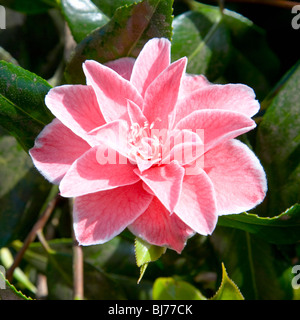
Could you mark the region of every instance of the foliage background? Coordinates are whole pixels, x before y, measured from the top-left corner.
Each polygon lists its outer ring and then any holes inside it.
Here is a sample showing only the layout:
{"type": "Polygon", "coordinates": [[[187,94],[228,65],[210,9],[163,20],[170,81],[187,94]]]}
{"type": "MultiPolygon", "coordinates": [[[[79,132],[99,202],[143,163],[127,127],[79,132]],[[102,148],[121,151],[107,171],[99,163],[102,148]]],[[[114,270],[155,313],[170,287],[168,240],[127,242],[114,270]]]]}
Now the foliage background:
{"type": "MultiPolygon", "coordinates": [[[[214,297],[220,299],[241,299],[237,286],[245,299],[297,299],[300,295],[291,285],[293,277],[292,267],[300,263],[300,213],[299,204],[300,186],[300,116],[300,68],[299,51],[300,29],[294,30],[290,24],[294,16],[289,8],[283,8],[273,4],[286,1],[271,1],[273,5],[254,4],[249,1],[234,3],[225,1],[225,11],[221,12],[217,4],[212,1],[173,1],[148,0],[140,1],[124,0],[82,0],[78,1],[60,0],[6,0],[0,2],[6,9],[7,28],[0,31],[0,257],[0,263],[8,269],[20,250],[38,219],[43,216],[48,204],[54,203],[53,211],[43,227],[33,234],[39,236],[31,240],[10,281],[19,290],[29,297],[41,299],[74,299],[74,261],[78,258],[72,238],[71,201],[56,197],[57,189],[44,180],[35,169],[27,152],[39,132],[52,118],[44,104],[44,96],[53,85],[82,82],[81,62],[88,58],[104,62],[124,56],[137,56],[144,43],[152,37],[162,36],[172,39],[172,60],[185,56],[189,57],[188,72],[205,74],[210,81],[217,83],[244,83],[254,88],[262,107],[255,119],[258,125],[257,129],[241,137],[242,141],[250,146],[260,159],[267,173],[269,189],[265,201],[250,213],[221,217],[213,235],[208,237],[197,235],[190,239],[181,256],[169,249],[163,254],[159,250],[156,259],[146,256],[158,248],[144,247],[137,255],[145,254],[146,258],[139,266],[152,260],[139,283],[140,271],[136,264],[133,235],[126,231],[106,244],[83,248],[84,266],[84,299],[204,299],[214,297]],[[227,276],[222,263],[226,266],[227,276]]],[[[0,290],[1,299],[25,299],[7,282],[7,290],[0,290]]]]}

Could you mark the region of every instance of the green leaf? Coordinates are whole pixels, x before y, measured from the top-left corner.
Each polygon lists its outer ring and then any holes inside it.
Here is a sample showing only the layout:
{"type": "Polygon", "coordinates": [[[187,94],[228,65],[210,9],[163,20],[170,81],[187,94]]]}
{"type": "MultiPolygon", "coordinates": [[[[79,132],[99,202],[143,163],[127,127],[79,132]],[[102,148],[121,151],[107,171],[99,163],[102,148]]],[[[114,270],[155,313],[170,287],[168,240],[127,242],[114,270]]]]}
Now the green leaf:
{"type": "Polygon", "coordinates": [[[93,4],[94,2],[96,6],[109,17],[112,17],[117,9],[120,7],[126,6],[140,2],[142,1],[140,0],[113,0],[115,1],[107,0],[93,0],[93,4]]]}
{"type": "Polygon", "coordinates": [[[272,300],[291,299],[293,294],[291,285],[291,281],[286,282],[285,277],[286,269],[290,267],[290,261],[286,261],[277,247],[247,232],[236,229],[232,229],[218,226],[210,238],[210,240],[215,250],[215,254],[226,266],[231,278],[241,291],[246,300],[251,300],[255,299],[262,300],[272,300]]]}
{"type": "Polygon", "coordinates": [[[45,80],[30,72],[20,67],[4,61],[0,61],[0,125],[4,127],[7,131],[17,139],[24,149],[26,151],[33,146],[36,137],[46,124],[48,124],[53,118],[53,116],[47,108],[44,101],[45,96],[51,87],[45,80]]]}
{"type": "Polygon", "coordinates": [[[172,60],[176,60],[183,56],[187,56],[189,60],[187,72],[206,75],[210,81],[223,82],[244,83],[254,88],[258,97],[263,97],[269,92],[270,84],[273,80],[279,69],[279,60],[269,48],[266,40],[264,31],[256,26],[251,21],[239,14],[229,10],[224,10],[222,14],[218,8],[193,1],[188,1],[192,11],[185,12],[174,19],[174,24],[172,47],[172,60]]]}
{"type": "Polygon", "coordinates": [[[201,293],[199,290],[187,282],[179,280],[175,280],[174,278],[169,277],[167,278],[159,278],[154,282],[153,289],[153,300],[207,300],[201,293]]]}
{"type": "Polygon", "coordinates": [[[240,229],[256,235],[268,242],[276,244],[291,244],[296,243],[300,241],[300,204],[296,204],[284,212],[278,216],[272,218],[266,217],[260,217],[254,214],[245,213],[222,216],[219,217],[218,221],[218,225],[228,227],[240,229]]]}
{"type": "Polygon", "coordinates": [[[1,268],[0,270],[0,300],[33,300],[30,298],[25,296],[24,294],[17,290],[16,289],[12,284],[10,284],[1,271],[1,268]]]}
{"type": "Polygon", "coordinates": [[[34,0],[36,1],[28,0],[2,0],[0,5],[3,5],[12,9],[16,11],[19,11],[23,13],[30,14],[36,14],[45,12],[51,8],[56,6],[56,0],[34,0]]]}
{"type": "Polygon", "coordinates": [[[137,266],[140,267],[140,278],[139,276],[138,283],[139,283],[143,276],[147,267],[149,262],[153,262],[159,259],[166,251],[166,247],[161,247],[153,245],[150,244],[146,242],[139,238],[135,238],[135,253],[137,266]]]}
{"type": "Polygon", "coordinates": [[[230,46],[230,35],[228,29],[225,25],[219,10],[209,10],[211,11],[197,12],[186,12],[174,19],[173,27],[172,52],[172,60],[177,60],[185,55],[188,59],[187,73],[191,73],[204,74],[211,81],[215,80],[224,73],[229,60],[230,46]]]}
{"type": "Polygon", "coordinates": [[[45,124],[46,124],[54,118],[46,106],[44,100],[45,96],[51,88],[47,81],[23,68],[4,61],[0,61],[0,94],[22,109],[33,118],[45,124]]]}
{"type": "Polygon", "coordinates": [[[0,200],[1,204],[0,211],[0,248],[7,245],[11,241],[15,239],[21,239],[26,236],[33,225],[47,196],[51,186],[36,170],[33,166],[31,158],[25,153],[12,136],[6,135],[0,129],[0,200]]]}
{"type": "MultiPolygon", "coordinates": [[[[29,290],[33,293],[35,294],[36,292],[36,288],[27,275],[18,267],[14,269],[13,276],[24,288],[25,288],[29,290]]],[[[0,249],[0,261],[3,266],[7,269],[9,269],[13,263],[13,257],[9,249],[7,248],[4,248],[0,249]]]]}
{"type": "Polygon", "coordinates": [[[255,151],[264,166],[267,175],[269,190],[265,201],[263,207],[265,215],[273,216],[278,214],[295,203],[300,203],[300,165],[299,161],[300,143],[300,122],[299,109],[300,93],[298,89],[300,86],[300,60],[280,81],[269,96],[263,101],[263,107],[267,109],[258,128],[257,139],[257,147],[255,151]]]}
{"type": "Polygon", "coordinates": [[[62,11],[69,26],[73,36],[76,42],[80,42],[90,33],[95,29],[100,27],[106,24],[109,20],[109,18],[95,6],[91,0],[81,0],[77,1],[65,0],[61,0],[61,5],[62,11]]]}
{"type": "Polygon", "coordinates": [[[229,278],[224,265],[222,262],[222,281],[220,286],[218,290],[215,295],[210,299],[213,300],[244,300],[244,298],[239,289],[233,281],[229,278]]]}
{"type": "Polygon", "coordinates": [[[152,262],[158,260],[161,256],[163,254],[166,252],[166,247],[163,247],[152,245],[146,242],[139,238],[136,238],[135,243],[135,248],[136,262],[138,267],[140,267],[144,264],[150,262],[152,262]]]}
{"type": "Polygon", "coordinates": [[[67,82],[72,83],[85,83],[85,78],[82,69],[82,64],[85,60],[90,59],[103,63],[123,57],[137,57],[144,44],[150,39],[154,37],[162,37],[171,38],[172,12],[172,0],[163,1],[161,0],[145,0],[139,3],[119,8],[115,13],[112,19],[104,26],[94,31],[80,43],[78,45],[71,60],[67,65],[65,75],[67,82]]]}

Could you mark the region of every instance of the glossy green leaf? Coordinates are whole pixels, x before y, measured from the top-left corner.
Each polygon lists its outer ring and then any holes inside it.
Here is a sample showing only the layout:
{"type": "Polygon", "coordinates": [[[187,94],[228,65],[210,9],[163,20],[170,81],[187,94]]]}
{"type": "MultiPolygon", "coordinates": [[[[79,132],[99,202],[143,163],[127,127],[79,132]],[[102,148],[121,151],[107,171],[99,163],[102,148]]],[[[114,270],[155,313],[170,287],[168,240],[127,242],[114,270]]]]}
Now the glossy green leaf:
{"type": "Polygon", "coordinates": [[[244,300],[244,298],[239,289],[233,281],[229,278],[224,265],[222,262],[222,281],[220,286],[218,290],[215,295],[210,299],[213,300],[244,300]]]}
{"type": "Polygon", "coordinates": [[[90,59],[103,63],[123,57],[136,57],[146,42],[153,37],[162,37],[171,38],[172,12],[172,0],[163,1],[161,0],[146,0],[129,6],[125,6],[118,9],[109,23],[93,32],[81,42],[77,46],[73,56],[66,69],[65,76],[68,83],[85,83],[85,78],[82,69],[82,64],[85,60],[90,59]]]}
{"type": "Polygon", "coordinates": [[[76,42],[80,42],[82,40],[90,33],[95,29],[100,27],[107,23],[109,19],[104,13],[99,10],[95,4],[90,0],[81,0],[77,1],[67,0],[61,0],[61,5],[62,11],[69,26],[73,36],[76,42]]]}
{"type": "Polygon", "coordinates": [[[10,284],[1,271],[1,268],[0,271],[0,300],[32,300],[31,298],[27,297],[21,292],[16,289],[12,284],[10,284]]]}
{"type": "Polygon", "coordinates": [[[47,196],[51,186],[37,171],[33,166],[31,158],[24,152],[20,146],[12,136],[6,135],[0,129],[0,200],[1,204],[0,209],[0,247],[6,246],[11,241],[15,239],[23,239],[31,229],[36,220],[42,206],[47,196]]]}
{"type": "Polygon", "coordinates": [[[166,278],[159,278],[154,282],[153,289],[153,300],[207,300],[201,293],[199,290],[187,282],[186,281],[176,280],[173,278],[170,277],[166,278]]]}
{"type": "Polygon", "coordinates": [[[33,0],[35,1],[29,0],[2,0],[0,5],[3,5],[12,9],[16,11],[19,11],[23,13],[30,14],[36,14],[45,12],[51,8],[56,7],[56,0],[33,0]]]}
{"type": "Polygon", "coordinates": [[[44,100],[45,96],[51,88],[47,81],[23,68],[4,61],[0,61],[0,94],[2,95],[26,112],[34,119],[43,123],[46,124],[54,118],[46,106],[44,100]]]}
{"type": "Polygon", "coordinates": [[[278,73],[279,65],[279,60],[270,49],[267,43],[263,30],[254,25],[251,21],[239,14],[229,10],[225,10],[222,14],[219,8],[203,4],[193,1],[189,1],[192,11],[188,11],[176,17],[173,24],[172,59],[175,60],[183,56],[187,56],[189,60],[187,72],[206,75],[210,81],[223,82],[237,82],[244,83],[254,88],[258,97],[264,97],[268,92],[270,88],[270,82],[274,81],[274,76],[278,73]]]}
{"type": "Polygon", "coordinates": [[[261,161],[266,171],[269,189],[266,200],[263,205],[264,214],[270,216],[277,215],[295,203],[300,203],[300,164],[299,160],[300,148],[300,118],[299,114],[300,102],[300,94],[299,90],[300,84],[300,62],[298,62],[281,80],[270,95],[263,101],[263,107],[267,109],[258,128],[256,153],[261,161]]]}
{"type": "Polygon", "coordinates": [[[26,151],[33,146],[36,137],[46,124],[48,124],[53,118],[53,116],[47,108],[44,101],[45,96],[51,87],[45,80],[30,72],[18,66],[0,60],[0,125],[4,127],[7,131],[17,139],[24,149],[26,151]]]}
{"type": "Polygon", "coordinates": [[[224,73],[229,60],[230,48],[230,36],[229,31],[222,19],[222,16],[218,10],[210,10],[212,11],[201,13],[203,12],[189,11],[179,16],[174,19],[173,28],[174,26],[172,44],[172,60],[178,60],[185,55],[188,59],[187,73],[205,74],[211,82],[219,77],[224,73]]]}
{"type": "Polygon", "coordinates": [[[117,9],[120,7],[126,6],[137,3],[143,1],[141,0],[113,0],[115,1],[107,0],[93,0],[93,3],[103,12],[109,17],[112,17],[117,9]]]}
{"type": "Polygon", "coordinates": [[[300,205],[296,204],[278,216],[272,217],[273,218],[265,217],[260,217],[254,214],[245,213],[221,216],[219,217],[218,224],[220,226],[235,228],[246,231],[257,236],[258,236],[268,242],[278,244],[291,244],[296,243],[300,241],[300,205]]]}

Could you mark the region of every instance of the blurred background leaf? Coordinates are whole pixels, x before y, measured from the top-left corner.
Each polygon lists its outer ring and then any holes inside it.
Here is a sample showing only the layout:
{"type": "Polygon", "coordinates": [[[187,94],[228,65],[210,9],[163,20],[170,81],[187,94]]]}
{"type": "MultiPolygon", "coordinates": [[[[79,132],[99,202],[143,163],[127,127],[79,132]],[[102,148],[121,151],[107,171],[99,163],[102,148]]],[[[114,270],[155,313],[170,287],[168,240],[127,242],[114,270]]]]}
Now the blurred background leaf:
{"type": "Polygon", "coordinates": [[[200,291],[187,282],[173,279],[174,278],[159,278],[154,282],[153,291],[153,300],[206,300],[206,298],[202,295],[200,291]]]}
{"type": "Polygon", "coordinates": [[[33,1],[27,0],[1,0],[1,5],[15,10],[21,12],[29,14],[35,14],[47,12],[49,9],[56,6],[56,0],[37,0],[33,1]]]}
{"type": "Polygon", "coordinates": [[[262,105],[266,111],[258,128],[256,153],[260,159],[266,171],[269,189],[266,199],[260,209],[260,213],[264,210],[264,215],[273,216],[279,214],[287,208],[300,201],[300,119],[299,115],[300,105],[300,62],[298,62],[279,82],[265,100],[262,105]]]}
{"type": "Polygon", "coordinates": [[[0,248],[9,244],[12,240],[24,238],[32,227],[36,220],[50,190],[51,186],[36,170],[33,166],[31,158],[24,152],[20,146],[12,136],[5,134],[1,129],[0,134],[0,200],[1,204],[0,209],[0,248]]]}
{"type": "Polygon", "coordinates": [[[264,300],[271,300],[292,299],[293,295],[290,278],[285,279],[285,272],[289,267],[291,262],[284,255],[279,248],[266,242],[259,238],[246,232],[235,229],[231,229],[224,227],[217,227],[212,236],[211,241],[214,247],[216,255],[226,266],[231,278],[241,291],[246,300],[251,300],[255,299],[264,300]]]}
{"type": "Polygon", "coordinates": [[[195,1],[188,1],[189,6],[193,10],[185,12],[174,19],[173,29],[172,54],[172,59],[176,60],[180,57],[187,56],[189,60],[187,72],[206,75],[209,80],[215,82],[237,82],[244,83],[254,88],[256,93],[259,98],[265,97],[271,87],[270,86],[279,71],[279,60],[276,55],[272,51],[267,43],[264,30],[258,27],[251,21],[238,13],[225,9],[223,14],[218,7],[201,4],[195,1]]]}

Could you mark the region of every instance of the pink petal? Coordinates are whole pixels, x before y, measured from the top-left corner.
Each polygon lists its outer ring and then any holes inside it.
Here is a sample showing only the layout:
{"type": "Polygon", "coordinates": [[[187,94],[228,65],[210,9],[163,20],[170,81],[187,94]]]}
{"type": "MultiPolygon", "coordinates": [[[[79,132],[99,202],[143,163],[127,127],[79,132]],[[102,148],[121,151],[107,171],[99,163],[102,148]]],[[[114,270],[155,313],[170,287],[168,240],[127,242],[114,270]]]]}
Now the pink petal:
{"type": "Polygon", "coordinates": [[[173,212],[181,192],[181,187],[184,174],[184,169],[176,162],[174,161],[169,164],[161,166],[153,167],[149,169],[142,173],[137,169],[133,170],[145,183],[153,192],[166,208],[171,212],[173,212]]]}
{"type": "Polygon", "coordinates": [[[204,235],[211,234],[215,227],[217,222],[217,218],[215,194],[213,185],[209,178],[204,171],[198,168],[198,174],[190,175],[185,175],[182,186],[182,190],[180,198],[174,210],[178,217],[191,228],[198,233],[204,235]]]}
{"type": "Polygon", "coordinates": [[[112,61],[111,61],[105,64],[108,67],[112,69],[125,79],[129,81],[131,76],[133,67],[135,62],[135,58],[125,57],[112,61]]]}
{"type": "Polygon", "coordinates": [[[127,109],[127,100],[131,100],[141,107],[143,102],[142,98],[134,86],[116,72],[108,67],[101,64],[95,61],[88,60],[83,64],[83,69],[87,79],[87,84],[92,85],[97,97],[99,105],[106,122],[108,122],[120,119],[124,119],[128,120],[127,109]]]}
{"type": "Polygon", "coordinates": [[[211,84],[207,79],[206,77],[202,75],[197,75],[187,74],[183,77],[180,89],[180,95],[179,93],[180,99],[186,99],[184,98],[193,92],[207,86],[211,85],[211,84]]]}
{"type": "Polygon", "coordinates": [[[168,67],[170,63],[170,49],[171,45],[170,41],[164,38],[159,39],[155,38],[146,43],[139,55],[134,65],[131,77],[131,82],[137,89],[142,96],[144,96],[146,91],[149,86],[158,75],[168,67]]]}
{"type": "Polygon", "coordinates": [[[182,129],[184,130],[175,130],[169,133],[168,137],[163,146],[162,151],[162,157],[161,164],[167,164],[175,160],[181,165],[185,165],[190,163],[200,156],[204,153],[204,148],[203,139],[198,134],[193,132],[190,130],[182,129]]]}
{"type": "Polygon", "coordinates": [[[151,202],[153,197],[143,189],[141,182],[135,184],[114,189],[86,195],[75,198],[74,207],[74,227],[75,235],[80,245],[86,245],[101,244],[107,242],[120,233],[129,225],[139,217],[147,208],[151,202]]]}
{"type": "Polygon", "coordinates": [[[129,230],[138,237],[143,239],[151,244],[159,246],[165,246],[181,253],[186,243],[186,240],[194,234],[194,231],[181,221],[175,213],[171,214],[166,209],[156,197],[154,197],[147,210],[136,220],[132,224],[128,226],[129,230]]]}
{"type": "Polygon", "coordinates": [[[60,184],[60,191],[62,196],[67,197],[75,197],[87,194],[114,188],[135,183],[141,179],[133,172],[134,166],[127,162],[125,157],[125,162],[120,160],[119,154],[114,150],[108,147],[101,145],[91,149],[78,159],[75,161],[62,180],[60,184]]]}
{"type": "Polygon", "coordinates": [[[75,85],[65,85],[63,86],[56,87],[50,90],[45,99],[47,106],[56,117],[66,126],[70,129],[77,135],[83,138],[91,144],[94,142],[87,136],[87,132],[104,124],[105,122],[100,110],[94,91],[91,86],[75,85]]]}
{"type": "Polygon", "coordinates": [[[188,129],[196,133],[198,132],[199,135],[204,138],[205,150],[206,151],[210,149],[216,145],[221,143],[227,140],[234,138],[255,128],[256,124],[251,118],[240,113],[224,110],[210,110],[206,109],[206,110],[195,111],[181,120],[176,124],[175,128],[180,130],[184,129],[188,129]]]}
{"type": "Polygon", "coordinates": [[[128,101],[128,106],[127,104],[128,113],[130,120],[130,124],[138,123],[142,128],[147,120],[145,116],[143,115],[142,111],[139,106],[138,106],[133,102],[129,100],[128,101]]]}
{"type": "Polygon", "coordinates": [[[225,143],[216,147],[205,154],[204,160],[205,166],[205,170],[213,183],[216,194],[218,215],[240,213],[251,209],[260,203],[264,199],[267,188],[267,184],[264,171],[259,161],[252,151],[244,144],[237,140],[230,140],[225,143]]]}
{"type": "Polygon", "coordinates": [[[240,84],[228,84],[224,85],[210,85],[196,91],[193,91],[190,95],[185,97],[179,101],[176,107],[176,111],[177,111],[175,123],[176,123],[194,111],[205,109],[218,109],[235,111],[250,117],[257,113],[260,107],[258,102],[255,98],[255,93],[250,87],[240,84]]]}
{"type": "Polygon", "coordinates": [[[139,169],[140,173],[142,173],[146,170],[150,168],[152,165],[156,164],[160,161],[156,159],[150,160],[143,160],[140,156],[136,155],[135,156],[134,160],[137,165],[138,169],[139,169]]]}
{"type": "Polygon", "coordinates": [[[186,58],[183,58],[173,63],[153,81],[146,91],[144,103],[143,112],[150,124],[154,123],[156,128],[169,129],[169,124],[173,119],[172,115],[173,115],[174,108],[177,101],[180,87],[181,80],[185,72],[187,60],[186,58]]]}
{"type": "Polygon", "coordinates": [[[89,133],[97,143],[97,145],[102,144],[116,151],[125,157],[129,157],[130,158],[128,146],[128,132],[129,130],[127,121],[122,120],[115,120],[95,129],[89,133]]]}
{"type": "Polygon", "coordinates": [[[51,123],[46,126],[38,136],[35,141],[35,145],[29,152],[34,164],[36,167],[46,179],[55,184],[58,184],[69,169],[74,161],[90,149],[90,146],[82,139],[76,135],[69,129],[61,123],[58,119],[54,119],[51,123]]]}

